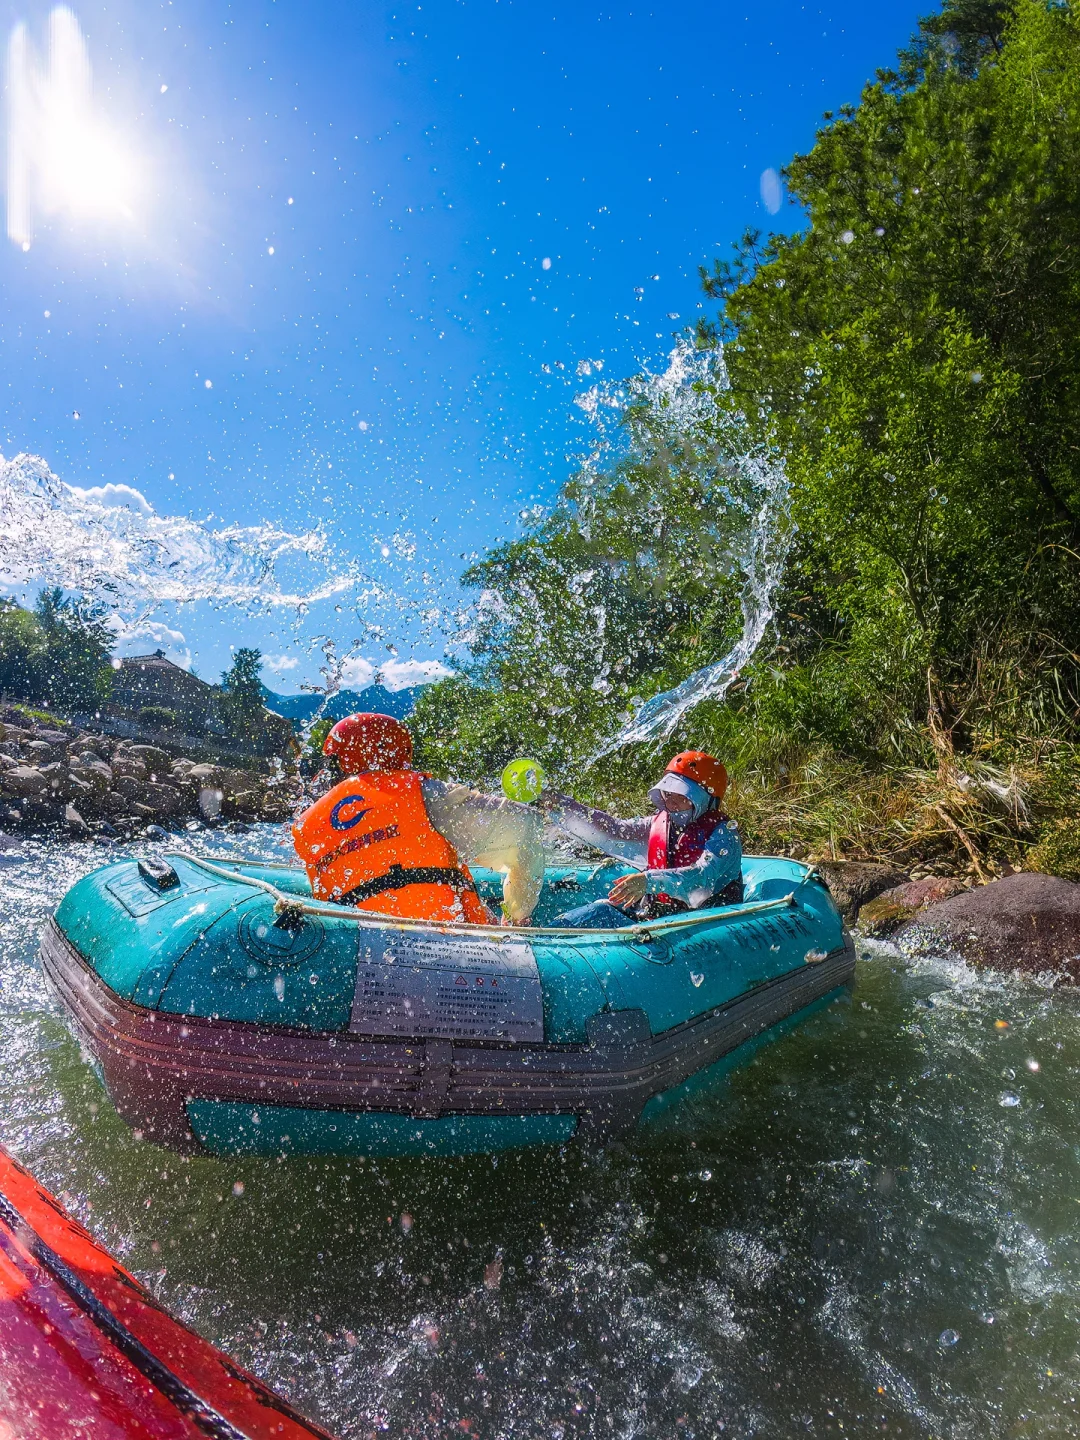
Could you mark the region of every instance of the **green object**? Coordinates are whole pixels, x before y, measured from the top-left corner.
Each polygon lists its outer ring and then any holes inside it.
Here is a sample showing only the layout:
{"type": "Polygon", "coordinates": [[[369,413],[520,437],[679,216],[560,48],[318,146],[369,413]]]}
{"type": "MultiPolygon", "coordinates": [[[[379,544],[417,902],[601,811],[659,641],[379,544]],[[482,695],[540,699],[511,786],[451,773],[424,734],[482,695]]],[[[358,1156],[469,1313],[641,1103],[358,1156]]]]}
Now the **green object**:
{"type": "Polygon", "coordinates": [[[541,765],[535,760],[527,758],[518,758],[508,763],[503,771],[501,779],[502,787],[507,797],[518,802],[529,803],[535,801],[543,790],[546,778],[541,765]]]}

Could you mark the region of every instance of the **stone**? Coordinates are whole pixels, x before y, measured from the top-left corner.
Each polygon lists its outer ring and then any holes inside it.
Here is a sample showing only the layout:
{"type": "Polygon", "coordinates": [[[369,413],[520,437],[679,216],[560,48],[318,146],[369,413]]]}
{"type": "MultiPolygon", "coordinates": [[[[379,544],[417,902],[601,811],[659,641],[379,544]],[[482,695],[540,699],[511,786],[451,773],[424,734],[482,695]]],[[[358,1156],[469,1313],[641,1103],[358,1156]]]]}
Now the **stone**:
{"type": "Polygon", "coordinates": [[[173,761],[170,754],[159,747],[142,744],[138,744],[127,747],[127,753],[144,764],[149,772],[156,773],[159,777],[168,774],[171,770],[173,761]]]}
{"type": "Polygon", "coordinates": [[[226,772],[222,766],[201,763],[193,766],[188,773],[190,782],[201,788],[207,787],[220,790],[224,790],[224,783],[226,772]]]}
{"type": "Polygon", "coordinates": [[[150,806],[157,818],[173,818],[184,808],[183,796],[175,787],[159,783],[146,782],[142,787],[141,803],[150,806]]]}
{"type": "Polygon", "coordinates": [[[106,794],[113,786],[113,778],[110,766],[87,751],[72,768],[71,773],[86,784],[99,796],[106,794]]]}
{"type": "Polygon", "coordinates": [[[42,795],[48,787],[48,782],[38,769],[24,765],[17,765],[13,768],[4,770],[0,774],[0,790],[7,794],[22,797],[30,797],[42,795]]]}
{"type": "Polygon", "coordinates": [[[114,757],[111,764],[114,777],[127,777],[139,780],[147,780],[149,773],[146,764],[138,758],[130,755],[119,755],[114,757]]]}
{"type": "Polygon", "coordinates": [[[849,924],[854,923],[862,907],[885,891],[904,884],[908,878],[905,873],[890,865],[878,862],[840,861],[820,861],[816,865],[845,921],[849,924]]]}
{"type": "Polygon", "coordinates": [[[859,928],[863,933],[880,938],[894,933],[903,924],[925,908],[966,891],[965,883],[956,877],[925,876],[885,891],[861,908],[858,919],[859,928]]]}
{"type": "Polygon", "coordinates": [[[912,952],[948,949],[975,966],[1010,972],[1017,970],[1025,973],[1058,972],[1064,983],[1080,983],[1080,884],[1033,872],[1021,872],[928,906],[899,930],[895,938],[912,952]]]}
{"type": "Polygon", "coordinates": [[[73,838],[86,839],[90,837],[92,833],[89,826],[76,808],[69,803],[65,808],[65,819],[73,838]]]}
{"type": "Polygon", "coordinates": [[[25,743],[23,747],[24,753],[39,769],[51,762],[57,757],[53,746],[41,740],[33,740],[25,743]]]}
{"type": "Polygon", "coordinates": [[[153,841],[166,841],[172,838],[167,830],[155,823],[151,823],[146,826],[143,832],[144,838],[153,841]]]}
{"type": "Polygon", "coordinates": [[[67,801],[72,798],[72,775],[66,764],[56,761],[41,767],[41,774],[46,778],[50,792],[57,798],[67,801]]]}

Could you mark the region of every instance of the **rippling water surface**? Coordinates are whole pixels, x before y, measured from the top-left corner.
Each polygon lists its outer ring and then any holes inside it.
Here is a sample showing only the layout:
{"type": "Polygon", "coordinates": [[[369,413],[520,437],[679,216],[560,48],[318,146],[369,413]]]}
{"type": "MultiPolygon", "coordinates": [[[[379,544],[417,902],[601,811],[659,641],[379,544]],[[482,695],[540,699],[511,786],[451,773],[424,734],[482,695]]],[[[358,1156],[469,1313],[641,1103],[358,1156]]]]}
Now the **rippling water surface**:
{"type": "MultiPolygon", "coordinates": [[[[590,1157],[574,1148],[489,1158],[363,1162],[183,1160],[134,1139],[112,1110],[44,985],[35,957],[38,931],[65,888],[112,853],[31,841],[0,855],[0,1138],[176,1312],[341,1436],[618,1437],[865,1435],[988,1437],[1080,1435],[1080,1129],[1076,1093],[1080,1027],[1077,997],[939,962],[911,962],[881,948],[863,953],[854,994],[758,1052],[730,1081],[706,1088],[633,1144],[590,1157]]],[[[268,825],[244,837],[194,837],[201,850],[274,854],[282,833],[268,825]]]]}

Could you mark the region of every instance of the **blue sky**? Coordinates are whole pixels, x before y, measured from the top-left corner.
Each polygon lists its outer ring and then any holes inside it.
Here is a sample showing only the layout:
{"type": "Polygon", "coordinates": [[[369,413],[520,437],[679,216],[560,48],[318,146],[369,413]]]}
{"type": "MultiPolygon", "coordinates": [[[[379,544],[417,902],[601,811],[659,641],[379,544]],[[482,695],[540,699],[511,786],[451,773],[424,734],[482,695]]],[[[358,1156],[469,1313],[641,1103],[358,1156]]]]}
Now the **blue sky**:
{"type": "MultiPolygon", "coordinates": [[[[319,526],[339,572],[353,567],[363,579],[310,606],[279,605],[262,614],[220,604],[128,606],[128,652],[163,644],[210,679],[229,662],[230,646],[253,643],[284,662],[266,680],[284,691],[316,677],[324,638],[358,657],[346,677],[361,681],[386,662],[403,682],[406,662],[444,656],[436,613],[454,605],[463,558],[518,530],[522,510],[551,498],[585,440],[572,403],[582,362],[602,361],[606,377],[661,364],[676,331],[699,312],[696,266],[728,248],[745,227],[798,223],[786,208],[773,220],[762,203],[761,174],[810,144],[821,112],[847,102],[910,34],[921,6],[842,3],[599,5],[583,0],[446,0],[417,4],[125,0],[72,6],[92,66],[95,155],[75,155],[38,186],[30,247],[0,237],[0,450],[38,454],[66,484],[90,490],[95,504],[205,520],[209,530],[266,523],[295,533],[319,526]],[[79,185],[105,161],[104,181],[90,198],[79,185]]],[[[6,33],[23,20],[43,71],[49,4],[0,4],[6,33]]],[[[292,594],[313,583],[319,565],[286,560],[280,582],[292,594]]]]}

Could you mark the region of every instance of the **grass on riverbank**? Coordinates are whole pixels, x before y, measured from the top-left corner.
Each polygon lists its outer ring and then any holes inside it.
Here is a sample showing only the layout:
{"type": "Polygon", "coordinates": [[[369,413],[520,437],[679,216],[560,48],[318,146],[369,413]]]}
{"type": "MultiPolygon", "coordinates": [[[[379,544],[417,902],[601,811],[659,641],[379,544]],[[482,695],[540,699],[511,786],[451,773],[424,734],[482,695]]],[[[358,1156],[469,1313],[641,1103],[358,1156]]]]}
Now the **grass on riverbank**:
{"type": "MultiPolygon", "coordinates": [[[[1080,745],[1044,743],[1010,755],[960,756],[936,769],[870,767],[823,747],[789,755],[786,763],[769,772],[754,768],[734,774],[726,805],[741,827],[745,849],[751,853],[785,854],[802,859],[884,860],[905,869],[989,879],[1017,869],[1033,869],[1080,881],[1080,745]]],[[[594,799],[624,814],[640,812],[641,795],[636,776],[633,784],[614,783],[594,799]]]]}

